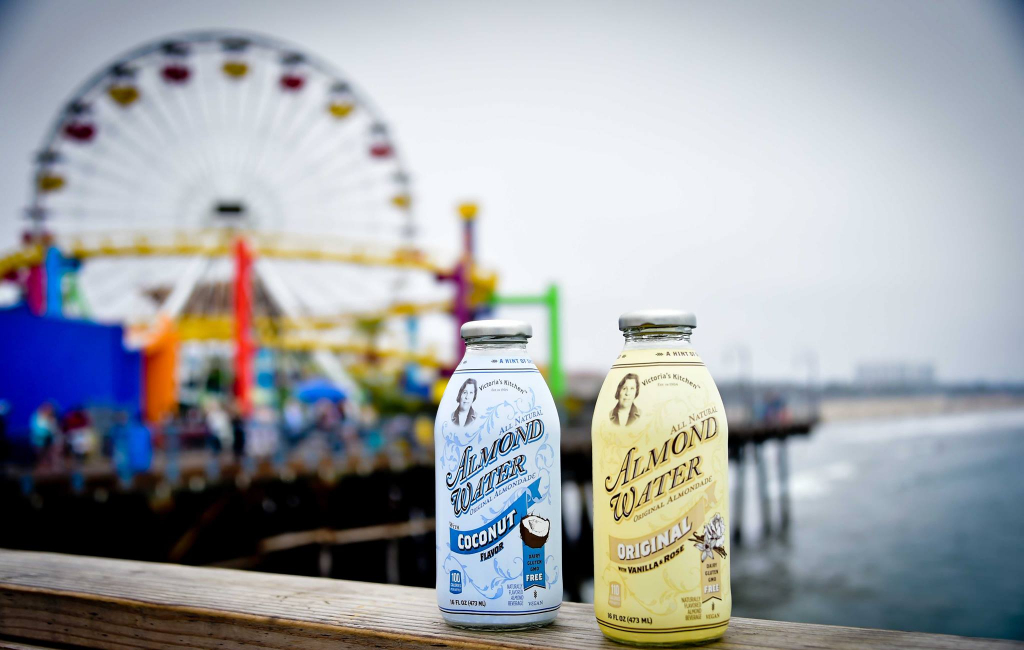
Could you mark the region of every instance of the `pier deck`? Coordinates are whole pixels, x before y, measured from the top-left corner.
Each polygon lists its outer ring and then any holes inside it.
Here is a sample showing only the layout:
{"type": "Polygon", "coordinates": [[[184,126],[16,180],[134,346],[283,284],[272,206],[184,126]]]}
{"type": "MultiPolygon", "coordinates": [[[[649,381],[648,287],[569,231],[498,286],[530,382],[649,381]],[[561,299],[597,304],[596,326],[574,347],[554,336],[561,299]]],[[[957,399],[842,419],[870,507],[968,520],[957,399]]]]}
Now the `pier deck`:
{"type": "MultiPolygon", "coordinates": [[[[381,470],[401,471],[404,467],[433,466],[433,450],[422,450],[399,459],[390,459],[383,454],[371,459],[348,458],[344,459],[332,458],[329,452],[305,458],[295,454],[284,463],[275,463],[268,459],[255,460],[248,469],[228,454],[213,455],[207,450],[188,450],[177,455],[174,481],[187,486],[193,479],[202,479],[204,484],[222,481],[235,482],[240,476],[249,481],[287,476],[292,477],[322,473],[334,476],[381,470]],[[211,465],[216,467],[216,477],[210,477],[211,465]]],[[[70,485],[76,471],[80,476],[82,490],[98,487],[150,491],[169,477],[169,454],[161,452],[154,455],[152,467],[147,471],[134,474],[130,486],[119,485],[116,469],[111,459],[102,459],[78,466],[67,460],[58,467],[23,468],[12,465],[0,466],[0,480],[5,477],[18,481],[30,477],[33,486],[70,485]]],[[[737,450],[748,443],[758,444],[771,440],[782,440],[794,436],[808,435],[817,423],[814,419],[780,423],[756,423],[738,422],[730,426],[730,456],[735,457],[737,450]]],[[[579,475],[589,475],[591,441],[589,427],[570,427],[563,429],[561,450],[564,464],[571,470],[579,469],[579,475]]]]}
{"type": "MultiPolygon", "coordinates": [[[[421,588],[51,554],[0,550],[0,648],[27,650],[58,647],[147,649],[152,648],[321,648],[328,649],[364,647],[557,648],[572,649],[623,648],[604,639],[593,618],[593,609],[585,604],[565,603],[555,624],[539,630],[501,634],[465,631],[446,626],[439,617],[433,590],[421,588]]],[[[734,618],[725,638],[711,647],[751,650],[793,648],[1020,648],[1023,644],[999,640],[734,618]]]]}

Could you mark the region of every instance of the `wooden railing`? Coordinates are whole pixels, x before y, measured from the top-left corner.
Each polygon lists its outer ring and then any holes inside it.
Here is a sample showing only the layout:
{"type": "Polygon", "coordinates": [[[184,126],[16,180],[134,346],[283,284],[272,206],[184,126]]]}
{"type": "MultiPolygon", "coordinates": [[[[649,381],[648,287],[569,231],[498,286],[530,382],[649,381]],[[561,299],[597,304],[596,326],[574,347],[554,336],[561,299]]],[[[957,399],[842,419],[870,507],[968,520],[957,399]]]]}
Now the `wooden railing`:
{"type": "MultiPolygon", "coordinates": [[[[56,647],[141,649],[158,648],[206,648],[212,650],[247,647],[291,649],[320,648],[327,650],[354,647],[563,648],[568,649],[623,648],[602,638],[589,605],[565,602],[555,624],[538,630],[502,634],[458,630],[445,625],[438,614],[433,591],[428,589],[216,569],[38,553],[0,550],[0,648],[27,650],[56,647]]],[[[753,620],[734,618],[724,639],[713,647],[751,650],[761,648],[995,648],[1022,647],[1014,642],[951,636],[753,620]]]]}

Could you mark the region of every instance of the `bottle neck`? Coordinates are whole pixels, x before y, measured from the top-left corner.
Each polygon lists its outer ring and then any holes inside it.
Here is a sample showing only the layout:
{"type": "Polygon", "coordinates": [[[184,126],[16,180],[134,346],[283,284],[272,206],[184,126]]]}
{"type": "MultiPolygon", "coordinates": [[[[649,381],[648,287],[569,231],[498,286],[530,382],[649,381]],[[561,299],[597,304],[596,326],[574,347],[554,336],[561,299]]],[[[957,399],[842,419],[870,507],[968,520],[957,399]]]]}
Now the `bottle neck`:
{"type": "Polygon", "coordinates": [[[525,337],[472,337],[465,339],[467,356],[473,356],[498,353],[513,356],[525,356],[527,352],[527,341],[525,337]]]}
{"type": "Polygon", "coordinates": [[[692,348],[690,341],[693,328],[686,326],[662,326],[658,327],[629,328],[623,331],[625,341],[623,350],[652,349],[687,349],[692,348]]]}

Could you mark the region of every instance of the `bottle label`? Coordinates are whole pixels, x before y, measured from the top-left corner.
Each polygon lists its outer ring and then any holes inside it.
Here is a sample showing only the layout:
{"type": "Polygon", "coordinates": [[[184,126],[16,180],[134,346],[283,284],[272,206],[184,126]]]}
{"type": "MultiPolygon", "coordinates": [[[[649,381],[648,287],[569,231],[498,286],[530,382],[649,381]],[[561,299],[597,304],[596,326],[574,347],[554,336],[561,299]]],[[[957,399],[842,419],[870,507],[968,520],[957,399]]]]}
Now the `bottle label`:
{"type": "Polygon", "coordinates": [[[528,357],[514,356],[503,359],[497,351],[494,356],[465,358],[452,375],[440,404],[435,426],[436,529],[438,605],[445,612],[486,616],[534,614],[558,609],[562,601],[561,564],[561,520],[559,452],[560,428],[555,404],[540,373],[528,357]]]}
{"type": "Polygon", "coordinates": [[[719,392],[700,357],[692,348],[623,351],[607,376],[596,403],[592,429],[595,538],[595,610],[600,626],[640,642],[652,640],[652,635],[667,635],[724,627],[730,618],[728,510],[728,426],[719,392]]]}

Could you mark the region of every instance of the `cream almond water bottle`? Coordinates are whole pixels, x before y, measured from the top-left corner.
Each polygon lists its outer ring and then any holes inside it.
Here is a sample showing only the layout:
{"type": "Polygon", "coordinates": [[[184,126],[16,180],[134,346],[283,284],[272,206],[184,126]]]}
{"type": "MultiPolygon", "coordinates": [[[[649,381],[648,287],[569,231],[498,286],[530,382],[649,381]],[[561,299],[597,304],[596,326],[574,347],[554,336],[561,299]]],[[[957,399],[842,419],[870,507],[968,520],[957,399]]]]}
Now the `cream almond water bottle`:
{"type": "Polygon", "coordinates": [[[624,314],[618,321],[626,341],[597,398],[592,428],[595,556],[594,600],[596,616],[603,634],[616,641],[638,645],[672,645],[706,642],[723,636],[730,618],[728,478],[728,429],[722,400],[713,379],[689,340],[697,322],[693,314],[675,310],[650,310],[624,314]]]}
{"type": "Polygon", "coordinates": [[[435,496],[436,506],[437,600],[444,619],[454,626],[506,630],[543,626],[553,621],[562,602],[560,464],[560,426],[555,404],[546,383],[527,352],[527,338],[533,335],[531,325],[522,321],[488,320],[463,324],[461,334],[466,343],[466,353],[452,375],[440,403],[435,424],[435,496]]]}

